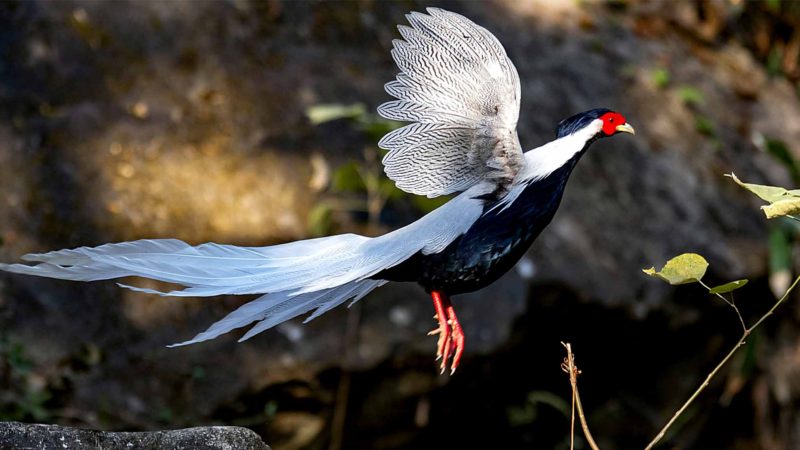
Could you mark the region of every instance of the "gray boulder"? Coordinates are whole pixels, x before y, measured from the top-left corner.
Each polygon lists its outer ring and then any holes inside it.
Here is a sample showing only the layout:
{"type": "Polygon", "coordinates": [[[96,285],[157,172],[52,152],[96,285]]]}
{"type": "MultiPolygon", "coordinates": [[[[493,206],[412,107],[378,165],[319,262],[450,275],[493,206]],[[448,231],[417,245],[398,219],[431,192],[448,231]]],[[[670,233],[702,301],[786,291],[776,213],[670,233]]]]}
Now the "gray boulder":
{"type": "Polygon", "coordinates": [[[54,425],[30,424],[15,422],[0,422],[0,446],[4,449],[37,449],[42,450],[57,449],[61,450],[70,449],[78,450],[87,448],[98,449],[163,450],[266,450],[270,449],[254,431],[245,428],[226,426],[215,426],[146,432],[111,432],[81,429],[54,425]]]}

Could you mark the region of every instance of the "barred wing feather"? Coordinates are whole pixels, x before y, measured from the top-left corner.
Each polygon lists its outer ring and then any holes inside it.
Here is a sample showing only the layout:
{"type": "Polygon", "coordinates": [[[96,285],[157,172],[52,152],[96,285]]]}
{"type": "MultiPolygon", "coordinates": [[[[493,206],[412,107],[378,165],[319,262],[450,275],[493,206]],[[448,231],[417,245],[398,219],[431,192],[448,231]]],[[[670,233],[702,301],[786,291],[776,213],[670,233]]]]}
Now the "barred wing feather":
{"type": "Polygon", "coordinates": [[[404,40],[395,40],[392,54],[401,72],[396,79],[385,86],[387,92],[398,99],[382,104],[377,112],[386,119],[415,122],[389,133],[380,141],[379,146],[388,151],[383,161],[386,174],[405,192],[433,197],[463,191],[484,180],[503,186],[509,185],[525,162],[516,132],[520,101],[520,85],[517,72],[502,46],[490,32],[458,14],[430,7],[427,14],[414,12],[407,16],[410,26],[398,26],[404,40]]]}

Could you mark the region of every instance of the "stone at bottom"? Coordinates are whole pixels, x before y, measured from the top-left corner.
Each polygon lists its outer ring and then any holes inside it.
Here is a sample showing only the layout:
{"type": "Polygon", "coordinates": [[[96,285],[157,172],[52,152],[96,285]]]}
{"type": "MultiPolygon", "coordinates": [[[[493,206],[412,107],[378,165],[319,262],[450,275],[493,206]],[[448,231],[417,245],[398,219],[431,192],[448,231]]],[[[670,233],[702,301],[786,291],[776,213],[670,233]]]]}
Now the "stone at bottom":
{"type": "Polygon", "coordinates": [[[161,450],[271,450],[256,433],[246,428],[225,426],[213,426],[149,432],[109,432],[74,428],[55,425],[31,424],[16,422],[0,422],[0,448],[9,450],[24,449],[47,450],[90,449],[161,450]]]}

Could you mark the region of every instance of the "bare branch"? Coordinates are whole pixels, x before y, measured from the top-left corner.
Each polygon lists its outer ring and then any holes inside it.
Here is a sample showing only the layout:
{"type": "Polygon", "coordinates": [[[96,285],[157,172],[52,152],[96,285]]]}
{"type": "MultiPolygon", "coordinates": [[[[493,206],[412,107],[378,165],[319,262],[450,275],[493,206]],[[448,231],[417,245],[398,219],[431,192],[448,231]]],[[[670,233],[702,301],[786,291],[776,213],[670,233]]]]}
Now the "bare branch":
{"type": "MultiPolygon", "coordinates": [[[[681,414],[682,414],[701,392],[708,386],[711,380],[736,352],[739,348],[745,344],[747,338],[767,317],[771,316],[774,312],[786,299],[800,281],[798,276],[782,297],[755,323],[749,328],[745,327],[741,338],[717,366],[709,373],[704,381],[659,432],[656,436],[647,446],[644,450],[650,450],[663,438],[667,431],[681,414]]],[[[738,315],[738,309],[736,311],[738,315]]]]}
{"type": "MultiPolygon", "coordinates": [[[[738,318],[742,328],[743,332],[747,332],[747,327],[741,314],[738,308],[732,300],[729,300],[719,293],[714,293],[714,295],[718,297],[732,308],[735,312],[738,318]]],[[[699,283],[710,292],[711,288],[701,281],[703,280],[698,280],[699,283]]]]}
{"type": "Polygon", "coordinates": [[[562,342],[567,351],[567,356],[561,366],[562,370],[569,374],[573,397],[573,408],[571,430],[571,449],[574,442],[574,411],[576,407],[584,434],[587,441],[592,450],[600,450],[592,436],[588,426],[582,406],[577,385],[577,376],[581,373],[574,362],[574,354],[572,353],[571,344],[562,342]]]}

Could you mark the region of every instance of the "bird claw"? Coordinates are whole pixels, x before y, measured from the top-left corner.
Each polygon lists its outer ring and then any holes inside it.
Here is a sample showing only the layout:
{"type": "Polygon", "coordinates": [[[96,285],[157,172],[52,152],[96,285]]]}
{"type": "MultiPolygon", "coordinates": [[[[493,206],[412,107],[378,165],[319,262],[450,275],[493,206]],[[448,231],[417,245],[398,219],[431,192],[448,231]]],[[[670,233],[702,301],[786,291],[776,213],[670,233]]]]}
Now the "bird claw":
{"type": "Polygon", "coordinates": [[[463,331],[457,318],[453,307],[450,303],[449,298],[437,292],[433,292],[432,296],[437,313],[435,317],[439,323],[439,327],[428,333],[428,335],[439,335],[437,346],[436,361],[441,360],[440,368],[443,375],[446,371],[448,362],[452,358],[450,362],[450,374],[453,375],[460,362],[463,353],[465,340],[463,331]]]}

